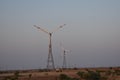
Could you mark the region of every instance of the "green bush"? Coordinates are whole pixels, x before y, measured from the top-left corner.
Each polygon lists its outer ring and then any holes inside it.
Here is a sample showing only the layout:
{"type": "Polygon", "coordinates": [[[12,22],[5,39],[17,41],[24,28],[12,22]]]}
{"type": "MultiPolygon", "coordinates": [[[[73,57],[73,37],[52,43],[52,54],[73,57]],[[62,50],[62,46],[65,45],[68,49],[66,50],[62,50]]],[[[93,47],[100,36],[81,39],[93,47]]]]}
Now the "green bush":
{"type": "Polygon", "coordinates": [[[120,75],[120,70],[115,70],[115,74],[117,75],[120,75]]]}
{"type": "Polygon", "coordinates": [[[89,78],[92,80],[100,80],[101,78],[101,77],[100,73],[91,71],[89,73],[89,78]]]}
{"type": "Polygon", "coordinates": [[[95,72],[87,70],[89,71],[87,72],[80,72],[80,70],[77,74],[82,78],[86,80],[100,80],[101,78],[101,76],[99,72],[95,72]]]}
{"type": "Polygon", "coordinates": [[[60,76],[60,80],[70,80],[70,76],[69,78],[68,76],[64,74],[60,74],[59,78],[60,76]]]}
{"type": "Polygon", "coordinates": [[[59,78],[61,79],[59,80],[80,80],[77,78],[72,78],[68,76],[65,74],[60,74],[59,78]]]}
{"type": "Polygon", "coordinates": [[[77,71],[77,75],[79,75],[82,79],[84,76],[84,72],[79,71],[78,73],[77,71]]]}

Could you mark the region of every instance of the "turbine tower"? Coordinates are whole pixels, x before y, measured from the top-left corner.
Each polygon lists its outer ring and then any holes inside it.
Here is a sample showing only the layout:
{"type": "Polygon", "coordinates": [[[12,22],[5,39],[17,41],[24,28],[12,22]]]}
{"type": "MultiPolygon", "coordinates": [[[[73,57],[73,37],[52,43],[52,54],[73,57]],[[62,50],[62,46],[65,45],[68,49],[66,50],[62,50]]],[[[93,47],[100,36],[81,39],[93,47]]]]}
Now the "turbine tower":
{"type": "Polygon", "coordinates": [[[47,62],[47,67],[48,71],[50,69],[55,69],[54,61],[52,51],[52,43],[51,39],[53,32],[57,31],[58,30],[64,26],[65,26],[65,24],[58,27],[58,28],[51,32],[49,32],[46,30],[41,28],[41,27],[35,25],[33,26],[40,30],[49,35],[49,50],[47,62]]]}
{"type": "Polygon", "coordinates": [[[70,52],[70,50],[67,50],[60,44],[62,50],[63,56],[63,63],[62,68],[65,69],[67,68],[67,64],[66,57],[66,53],[70,52]]]}

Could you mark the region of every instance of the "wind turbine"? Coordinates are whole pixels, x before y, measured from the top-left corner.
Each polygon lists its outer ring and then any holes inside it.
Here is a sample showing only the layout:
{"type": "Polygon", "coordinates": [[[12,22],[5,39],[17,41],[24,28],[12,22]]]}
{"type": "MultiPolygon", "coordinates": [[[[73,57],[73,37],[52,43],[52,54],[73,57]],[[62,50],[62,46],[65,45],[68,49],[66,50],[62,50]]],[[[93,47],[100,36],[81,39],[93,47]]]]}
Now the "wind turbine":
{"type": "Polygon", "coordinates": [[[66,50],[62,45],[61,43],[60,45],[62,50],[63,58],[63,63],[62,68],[65,69],[67,68],[67,64],[66,57],[66,53],[69,53],[70,51],[71,50],[66,50]]]}
{"type": "Polygon", "coordinates": [[[47,34],[48,34],[49,38],[49,50],[47,64],[47,69],[55,69],[54,61],[52,51],[52,41],[51,40],[52,34],[61,28],[63,28],[63,26],[67,25],[65,24],[64,24],[60,26],[51,32],[50,32],[46,30],[41,28],[41,27],[34,25],[34,27],[35,27],[41,31],[42,31],[47,34]]]}

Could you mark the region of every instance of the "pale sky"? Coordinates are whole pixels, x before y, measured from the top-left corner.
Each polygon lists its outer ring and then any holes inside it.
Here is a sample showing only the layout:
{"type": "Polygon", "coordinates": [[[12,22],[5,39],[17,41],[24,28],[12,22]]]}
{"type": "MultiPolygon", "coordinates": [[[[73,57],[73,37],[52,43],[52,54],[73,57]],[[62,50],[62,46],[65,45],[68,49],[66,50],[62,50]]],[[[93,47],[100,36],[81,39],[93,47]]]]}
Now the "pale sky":
{"type": "Polygon", "coordinates": [[[53,48],[53,55],[55,63],[55,67],[61,67],[62,65],[62,54],[61,49],[59,44],[62,43],[65,48],[72,51],[70,52],[72,53],[68,53],[66,57],[67,57],[67,66],[70,67],[101,67],[120,66],[120,0],[0,0],[0,70],[18,69],[45,68],[46,68],[48,53],[48,35],[40,31],[33,27],[33,25],[38,25],[44,29],[48,29],[46,30],[51,31],[53,30],[61,25],[66,24],[63,28],[54,33],[52,38],[53,48]]]}

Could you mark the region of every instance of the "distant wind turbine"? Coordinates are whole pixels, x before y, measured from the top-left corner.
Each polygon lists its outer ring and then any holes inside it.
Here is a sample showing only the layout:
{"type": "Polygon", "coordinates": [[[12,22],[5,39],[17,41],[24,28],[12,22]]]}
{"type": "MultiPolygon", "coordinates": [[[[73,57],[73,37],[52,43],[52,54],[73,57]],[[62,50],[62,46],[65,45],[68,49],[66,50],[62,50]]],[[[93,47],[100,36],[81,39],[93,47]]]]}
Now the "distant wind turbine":
{"type": "Polygon", "coordinates": [[[47,64],[47,69],[55,69],[54,61],[52,51],[52,44],[51,40],[52,34],[61,28],[63,28],[63,26],[67,25],[65,24],[63,25],[62,25],[57,28],[51,32],[49,32],[46,30],[41,28],[41,27],[35,25],[33,26],[40,30],[49,35],[49,50],[47,64]]]}
{"type": "Polygon", "coordinates": [[[66,54],[70,52],[71,52],[71,51],[64,48],[60,42],[60,44],[63,56],[63,63],[62,68],[64,69],[68,68],[67,67],[66,54]]]}

